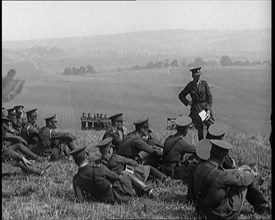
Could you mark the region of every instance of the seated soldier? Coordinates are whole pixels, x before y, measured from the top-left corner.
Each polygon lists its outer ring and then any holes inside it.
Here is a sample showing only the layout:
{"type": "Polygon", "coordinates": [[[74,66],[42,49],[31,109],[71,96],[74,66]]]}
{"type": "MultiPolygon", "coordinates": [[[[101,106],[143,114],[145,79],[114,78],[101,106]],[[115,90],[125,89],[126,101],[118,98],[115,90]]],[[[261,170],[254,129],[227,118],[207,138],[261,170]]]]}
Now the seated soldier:
{"type": "Polygon", "coordinates": [[[20,131],[15,129],[16,125],[16,120],[17,122],[16,116],[17,116],[16,112],[14,108],[11,108],[6,111],[8,112],[7,119],[8,117],[11,121],[12,126],[11,127],[9,131],[8,132],[14,135],[16,135],[20,136],[20,131]]]}
{"type": "Polygon", "coordinates": [[[122,118],[123,113],[119,113],[108,118],[111,120],[111,124],[106,131],[103,136],[102,140],[103,140],[109,137],[112,137],[113,141],[112,141],[114,148],[114,153],[117,153],[119,144],[120,144],[127,132],[122,125],[123,125],[123,116],[122,118]]]}
{"type": "Polygon", "coordinates": [[[6,118],[2,118],[2,176],[9,175],[17,174],[32,173],[40,175],[44,174],[42,170],[34,167],[26,157],[27,156],[33,159],[38,159],[38,156],[34,154],[26,147],[22,144],[19,143],[12,145],[7,141],[5,139],[6,131],[5,126],[7,123],[11,123],[10,119],[6,118]]]}
{"type": "Polygon", "coordinates": [[[23,116],[24,112],[24,106],[22,105],[18,105],[14,107],[14,108],[16,112],[16,120],[13,126],[15,130],[17,130],[21,135],[21,130],[23,126],[26,122],[26,120],[23,116]]]}
{"type": "Polygon", "coordinates": [[[195,155],[196,149],[195,145],[189,143],[184,140],[184,136],[185,137],[192,122],[191,118],[187,116],[181,116],[176,119],[175,123],[177,132],[173,135],[171,135],[166,139],[164,143],[162,163],[162,171],[167,175],[174,179],[185,179],[185,175],[184,168],[185,166],[187,169],[188,164],[181,164],[184,159],[185,154],[188,154],[195,155]]]}
{"type": "Polygon", "coordinates": [[[167,177],[155,168],[147,165],[145,166],[139,165],[137,161],[121,156],[122,155],[113,154],[113,150],[112,137],[108,137],[102,141],[97,144],[97,148],[98,147],[102,156],[99,162],[107,166],[110,170],[115,172],[119,175],[123,173],[129,175],[132,181],[133,186],[135,186],[138,191],[144,194],[152,195],[153,196],[157,196],[157,194],[154,190],[150,188],[144,183],[147,179],[149,175],[153,178],[158,179],[165,181],[167,177]]]}
{"type": "Polygon", "coordinates": [[[103,202],[114,204],[116,202],[125,202],[129,201],[130,197],[135,196],[135,191],[133,190],[130,178],[126,175],[118,175],[114,172],[110,171],[105,165],[101,164],[89,164],[89,155],[84,146],[80,148],[73,150],[69,154],[73,156],[75,162],[78,166],[78,172],[73,178],[73,185],[76,198],[78,202],[84,202],[86,198],[89,194],[97,200],[103,202]]]}
{"type": "Polygon", "coordinates": [[[119,144],[118,154],[126,157],[132,159],[136,160],[141,163],[145,165],[155,166],[156,164],[157,163],[151,164],[146,163],[146,160],[155,161],[159,161],[162,156],[163,152],[163,151],[160,147],[156,146],[152,146],[147,143],[146,142],[143,138],[143,137],[147,137],[149,134],[149,125],[148,118],[144,119],[138,120],[134,123],[135,127],[134,131],[129,133],[126,138],[122,141],[120,145],[119,144]],[[152,159],[152,157],[156,158],[158,159],[152,159]]]}
{"type": "MultiPolygon", "coordinates": [[[[200,215],[207,216],[207,219],[236,219],[240,215],[245,199],[254,207],[255,212],[261,214],[266,213],[270,213],[270,207],[267,200],[258,188],[256,181],[257,172],[247,166],[236,169],[223,169],[221,165],[224,163],[225,158],[229,151],[233,146],[226,142],[219,140],[205,140],[211,142],[210,158],[205,161],[200,162],[196,170],[194,178],[194,186],[196,198],[196,209],[200,215]]],[[[206,159],[209,153],[206,151],[206,159]]]]}
{"type": "Polygon", "coordinates": [[[21,135],[25,140],[28,144],[30,149],[31,149],[37,145],[37,144],[41,144],[38,142],[42,140],[38,139],[40,138],[40,128],[37,123],[37,117],[38,115],[37,110],[36,108],[26,112],[27,117],[27,121],[23,126],[21,131],[21,135]]]}
{"type": "Polygon", "coordinates": [[[74,135],[68,132],[64,132],[57,130],[58,120],[55,114],[53,116],[46,118],[45,119],[46,124],[41,130],[41,141],[42,143],[38,145],[33,148],[32,149],[33,152],[41,156],[45,157],[49,156],[51,161],[55,161],[63,158],[68,155],[70,149],[71,151],[75,149],[76,149],[74,142],[73,142],[76,138],[74,135]],[[67,148],[68,146],[69,150],[67,148]]]}
{"type": "Polygon", "coordinates": [[[22,137],[14,135],[8,132],[11,126],[11,120],[8,118],[2,118],[2,141],[9,150],[18,151],[22,154],[29,159],[31,159],[39,161],[40,159],[40,157],[32,152],[27,146],[27,143],[22,137]]]}
{"type": "MultiPolygon", "coordinates": [[[[210,126],[208,130],[206,135],[206,139],[224,140],[225,135],[227,131],[227,126],[224,124],[220,122],[216,122],[210,126]]],[[[224,161],[223,168],[227,169],[231,169],[236,167],[235,161],[231,158],[229,154],[228,153],[224,161]]]]}
{"type": "MultiPolygon", "coordinates": [[[[198,143],[197,148],[199,148],[196,152],[197,156],[199,156],[191,162],[188,166],[187,170],[187,174],[188,178],[187,179],[187,183],[188,189],[187,198],[190,202],[194,202],[195,200],[194,187],[194,174],[200,160],[202,160],[202,156],[198,155],[201,151],[203,152],[209,150],[210,150],[209,144],[210,143],[206,141],[206,139],[204,139],[198,143]]],[[[207,140],[208,139],[223,140],[227,131],[227,126],[224,124],[220,122],[215,122],[215,124],[211,125],[208,130],[206,135],[207,140]]],[[[236,165],[234,160],[227,154],[224,161],[223,166],[224,169],[231,169],[236,168],[236,165]]],[[[210,157],[210,153],[209,151],[208,158],[203,159],[205,160],[209,158],[210,157]]]]}
{"type": "Polygon", "coordinates": [[[4,107],[2,107],[2,117],[6,117],[6,111],[4,107]]]}

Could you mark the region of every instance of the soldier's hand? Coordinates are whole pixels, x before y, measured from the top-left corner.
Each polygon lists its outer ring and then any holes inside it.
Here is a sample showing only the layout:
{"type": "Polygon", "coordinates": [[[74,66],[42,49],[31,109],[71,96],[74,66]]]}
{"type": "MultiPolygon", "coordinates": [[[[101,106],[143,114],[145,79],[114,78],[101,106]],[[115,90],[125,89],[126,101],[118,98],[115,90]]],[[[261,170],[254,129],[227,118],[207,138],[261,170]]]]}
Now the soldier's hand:
{"type": "Polygon", "coordinates": [[[32,165],[31,162],[24,157],[21,158],[21,159],[24,165],[27,166],[31,166],[32,165]]]}

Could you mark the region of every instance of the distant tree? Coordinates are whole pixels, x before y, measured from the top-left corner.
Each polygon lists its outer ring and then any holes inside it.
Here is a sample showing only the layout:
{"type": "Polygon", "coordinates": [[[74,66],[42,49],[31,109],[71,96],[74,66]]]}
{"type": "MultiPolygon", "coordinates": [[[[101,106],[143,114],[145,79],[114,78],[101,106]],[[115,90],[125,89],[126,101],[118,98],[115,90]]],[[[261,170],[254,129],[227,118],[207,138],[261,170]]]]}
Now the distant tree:
{"type": "Polygon", "coordinates": [[[86,70],[87,68],[87,73],[94,73],[95,71],[92,65],[87,65],[86,70]]]}
{"type": "Polygon", "coordinates": [[[144,67],[137,65],[133,66],[132,65],[131,69],[136,70],[142,69],[144,67]]]}
{"type": "Polygon", "coordinates": [[[6,79],[9,80],[14,79],[12,78],[16,75],[16,71],[14,69],[10,69],[7,74],[6,79]]]}
{"type": "Polygon", "coordinates": [[[171,62],[170,66],[173,67],[178,67],[179,65],[178,66],[178,61],[175,59],[171,62]]]}
{"type": "Polygon", "coordinates": [[[84,66],[80,66],[79,71],[78,69],[78,74],[83,75],[86,73],[86,68],[84,66]]]}
{"type": "Polygon", "coordinates": [[[64,75],[71,75],[72,73],[72,69],[68,67],[64,69],[64,75]]]}
{"type": "Polygon", "coordinates": [[[231,66],[232,65],[232,61],[229,56],[222,56],[221,61],[220,59],[220,64],[224,66],[231,66]]]}
{"type": "Polygon", "coordinates": [[[262,65],[262,62],[260,61],[253,61],[252,60],[251,65],[262,65]]]}
{"type": "Polygon", "coordinates": [[[181,63],[182,66],[186,66],[186,62],[183,60],[181,63]]]}
{"type": "Polygon", "coordinates": [[[162,68],[163,66],[163,65],[162,61],[158,61],[155,63],[155,67],[158,68],[162,68]]]}
{"type": "Polygon", "coordinates": [[[216,60],[210,60],[208,61],[207,61],[205,65],[208,66],[217,66],[218,64],[216,60]]]}
{"type": "Polygon", "coordinates": [[[169,59],[165,59],[164,63],[164,67],[169,67],[170,66],[169,61],[169,59]]]}
{"type": "Polygon", "coordinates": [[[78,75],[79,71],[78,68],[74,67],[72,67],[72,74],[74,75],[78,75]]]}
{"type": "Polygon", "coordinates": [[[249,66],[250,65],[250,61],[248,60],[247,59],[244,63],[245,66],[249,66]]]}
{"type": "Polygon", "coordinates": [[[152,62],[148,62],[146,66],[147,69],[154,68],[155,66],[155,64],[151,61],[152,62]]]}
{"type": "Polygon", "coordinates": [[[193,63],[193,66],[205,66],[206,62],[200,57],[198,57],[196,58],[195,59],[193,63]]]}
{"type": "Polygon", "coordinates": [[[236,66],[244,66],[244,62],[240,61],[241,60],[237,60],[233,62],[233,65],[236,66]]]}
{"type": "Polygon", "coordinates": [[[263,65],[271,66],[271,61],[269,60],[264,60],[263,63],[263,65]]]}

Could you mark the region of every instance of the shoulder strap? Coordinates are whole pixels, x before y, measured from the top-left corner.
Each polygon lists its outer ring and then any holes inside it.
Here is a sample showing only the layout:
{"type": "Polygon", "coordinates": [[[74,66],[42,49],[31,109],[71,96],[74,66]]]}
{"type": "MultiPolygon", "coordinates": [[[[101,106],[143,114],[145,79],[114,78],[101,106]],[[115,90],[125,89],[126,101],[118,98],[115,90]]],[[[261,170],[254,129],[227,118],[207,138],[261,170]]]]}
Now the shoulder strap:
{"type": "Polygon", "coordinates": [[[178,140],[182,139],[182,136],[178,136],[176,137],[172,137],[174,138],[167,147],[165,151],[163,153],[163,157],[162,161],[165,161],[166,158],[173,147],[178,140]]]}

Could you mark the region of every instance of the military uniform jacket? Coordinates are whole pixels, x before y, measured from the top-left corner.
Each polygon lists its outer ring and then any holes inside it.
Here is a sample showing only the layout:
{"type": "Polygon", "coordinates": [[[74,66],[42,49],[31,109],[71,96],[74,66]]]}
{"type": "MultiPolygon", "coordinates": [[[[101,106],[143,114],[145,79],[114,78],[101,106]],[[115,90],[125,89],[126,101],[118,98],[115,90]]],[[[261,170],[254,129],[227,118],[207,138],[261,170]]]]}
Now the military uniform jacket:
{"type": "Polygon", "coordinates": [[[76,197],[79,202],[84,202],[84,192],[87,192],[100,201],[105,202],[112,203],[116,201],[121,201],[125,199],[129,199],[129,193],[127,196],[127,191],[132,191],[132,187],[130,179],[127,179],[130,185],[125,184],[123,187],[119,182],[120,178],[116,173],[109,170],[104,164],[98,165],[87,164],[87,165],[78,169],[78,173],[74,176],[73,180],[73,184],[74,190],[76,197]]]}
{"type": "Polygon", "coordinates": [[[17,134],[20,134],[23,127],[26,122],[24,118],[20,117],[21,118],[18,118],[14,121],[12,125],[14,129],[19,133],[17,134]]]}
{"type": "Polygon", "coordinates": [[[39,126],[35,123],[33,122],[34,123],[30,122],[27,122],[23,127],[21,131],[21,136],[26,140],[28,144],[36,144],[38,143],[38,139],[40,130],[39,126]]]}
{"type": "Polygon", "coordinates": [[[187,106],[189,101],[185,98],[189,93],[192,99],[192,103],[190,117],[192,114],[196,114],[203,110],[210,110],[211,112],[212,104],[212,95],[209,87],[206,81],[202,80],[201,80],[198,85],[198,86],[192,81],[188,83],[184,89],[180,92],[179,97],[179,98],[184,105],[187,106]]]}
{"type": "Polygon", "coordinates": [[[102,140],[107,139],[105,138],[112,137],[113,139],[112,144],[117,148],[121,142],[123,140],[120,137],[119,133],[117,129],[113,127],[109,127],[103,136],[102,140]]]}
{"type": "Polygon", "coordinates": [[[118,154],[132,159],[136,159],[134,158],[137,157],[139,152],[144,151],[148,153],[148,154],[152,154],[156,153],[156,150],[150,146],[144,141],[140,138],[141,137],[136,136],[135,132],[131,132],[133,133],[129,133],[125,139],[123,140],[119,146],[118,150],[118,154]]]}
{"type": "Polygon", "coordinates": [[[123,156],[115,154],[113,154],[111,158],[109,160],[104,158],[103,156],[100,161],[100,162],[107,166],[110,170],[116,172],[119,176],[121,173],[121,172],[125,170],[127,164],[133,167],[134,169],[134,174],[140,179],[144,181],[148,178],[150,170],[151,169],[147,166],[139,165],[138,162],[132,159],[127,158],[123,156]]]}
{"type": "Polygon", "coordinates": [[[41,137],[44,144],[48,147],[53,147],[63,142],[69,142],[75,140],[76,138],[74,135],[68,132],[62,132],[57,129],[52,129],[46,126],[41,129],[41,137]]]}
{"type": "Polygon", "coordinates": [[[208,217],[215,218],[219,218],[230,219],[235,218],[239,215],[241,207],[241,200],[239,195],[238,197],[238,188],[248,186],[254,181],[254,177],[253,173],[246,172],[242,172],[236,169],[227,169],[225,170],[214,161],[210,160],[203,162],[199,163],[195,173],[194,180],[194,184],[196,199],[200,208],[208,217]]]}
{"type": "Polygon", "coordinates": [[[164,144],[163,153],[163,163],[179,162],[181,161],[184,154],[187,153],[194,153],[196,152],[196,148],[195,145],[189,143],[184,140],[182,136],[175,135],[171,135],[165,140],[164,144]]]}

